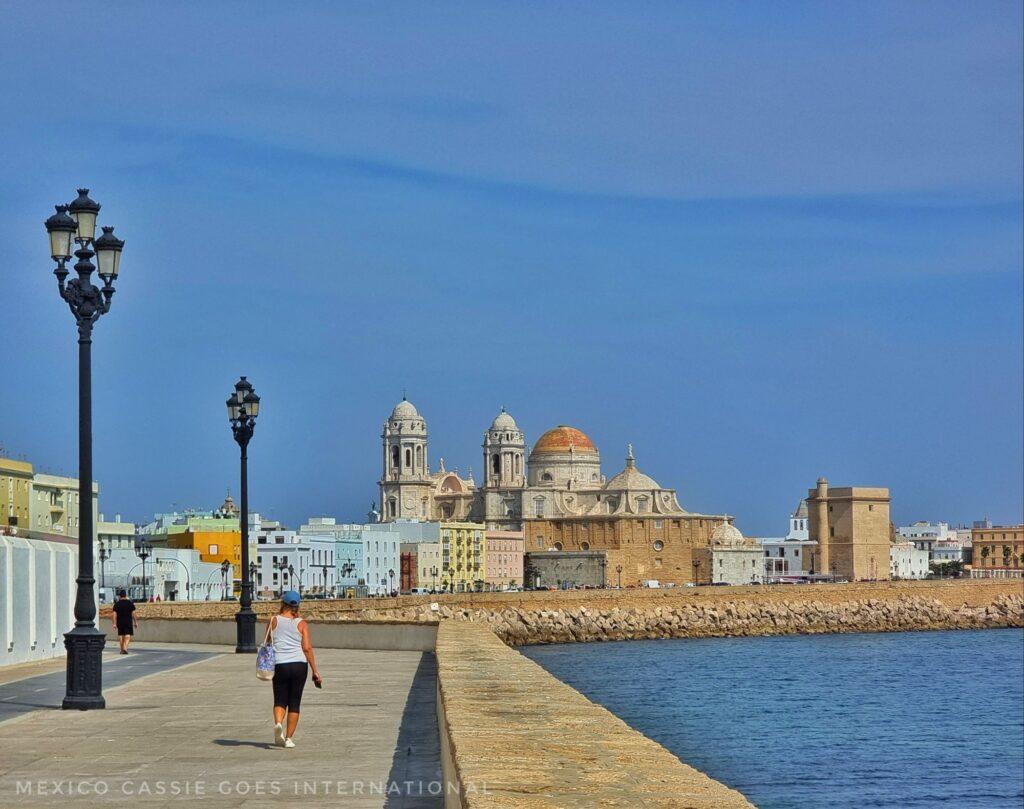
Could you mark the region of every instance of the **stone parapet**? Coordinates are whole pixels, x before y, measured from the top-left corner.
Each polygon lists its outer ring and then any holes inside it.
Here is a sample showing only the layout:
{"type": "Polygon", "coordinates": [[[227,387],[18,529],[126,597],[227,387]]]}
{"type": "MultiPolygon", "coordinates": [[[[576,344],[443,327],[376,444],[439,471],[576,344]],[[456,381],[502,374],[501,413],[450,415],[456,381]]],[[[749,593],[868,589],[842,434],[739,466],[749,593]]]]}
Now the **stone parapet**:
{"type": "Polygon", "coordinates": [[[438,629],[437,643],[439,723],[442,729],[442,757],[449,798],[445,806],[469,809],[529,809],[583,807],[691,807],[695,809],[727,809],[752,806],[742,795],[681,762],[678,758],[505,644],[484,624],[443,620],[438,629]]]}

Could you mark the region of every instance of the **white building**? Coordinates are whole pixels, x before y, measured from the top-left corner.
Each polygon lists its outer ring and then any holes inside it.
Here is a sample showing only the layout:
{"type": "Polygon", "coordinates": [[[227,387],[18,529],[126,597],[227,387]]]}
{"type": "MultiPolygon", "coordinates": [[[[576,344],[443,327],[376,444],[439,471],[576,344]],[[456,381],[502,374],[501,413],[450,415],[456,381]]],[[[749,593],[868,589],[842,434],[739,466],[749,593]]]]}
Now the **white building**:
{"type": "Polygon", "coordinates": [[[754,538],[745,538],[736,527],[728,523],[722,523],[716,527],[711,537],[710,547],[693,549],[694,563],[697,569],[696,579],[702,583],[739,585],[746,584],[759,584],[763,582],[764,574],[764,561],[763,550],[754,538]]]}
{"type": "Polygon", "coordinates": [[[161,601],[199,601],[220,600],[228,594],[226,583],[232,581],[233,569],[229,564],[226,574],[220,563],[202,561],[198,550],[186,548],[171,548],[163,546],[152,546],[144,565],[137,553],[134,540],[128,546],[120,536],[110,541],[109,534],[103,545],[105,558],[101,563],[99,542],[94,544],[95,571],[102,601],[110,603],[118,590],[125,589],[132,600],[140,601],[159,597],[161,601]],[[117,543],[111,548],[109,541],[117,543]]]}
{"type": "Polygon", "coordinates": [[[305,534],[282,528],[277,521],[257,521],[251,523],[250,539],[255,538],[257,554],[256,596],[263,598],[272,598],[281,594],[284,590],[293,589],[302,594],[334,595],[337,587],[336,562],[336,540],[332,534],[305,534]]]}
{"type": "Polygon", "coordinates": [[[791,514],[789,522],[789,531],[786,537],[768,537],[759,539],[764,555],[764,574],[766,581],[778,581],[789,576],[798,576],[809,572],[809,567],[806,563],[808,556],[805,549],[816,544],[809,540],[807,501],[801,500],[796,510],[791,514]]]}
{"type": "Polygon", "coordinates": [[[915,547],[914,543],[909,541],[894,543],[890,546],[890,578],[895,580],[900,579],[925,579],[929,574],[929,551],[915,547]]]}

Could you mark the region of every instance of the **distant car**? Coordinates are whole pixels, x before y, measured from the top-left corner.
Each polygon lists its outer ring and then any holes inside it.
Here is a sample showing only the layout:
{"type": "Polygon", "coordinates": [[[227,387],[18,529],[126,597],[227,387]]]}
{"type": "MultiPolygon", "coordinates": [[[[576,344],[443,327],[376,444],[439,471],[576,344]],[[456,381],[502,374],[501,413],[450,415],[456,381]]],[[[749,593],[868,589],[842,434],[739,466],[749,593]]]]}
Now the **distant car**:
{"type": "Polygon", "coordinates": [[[711,585],[714,586],[730,586],[731,584],[730,582],[722,581],[718,581],[716,582],[712,582],[711,585]]]}

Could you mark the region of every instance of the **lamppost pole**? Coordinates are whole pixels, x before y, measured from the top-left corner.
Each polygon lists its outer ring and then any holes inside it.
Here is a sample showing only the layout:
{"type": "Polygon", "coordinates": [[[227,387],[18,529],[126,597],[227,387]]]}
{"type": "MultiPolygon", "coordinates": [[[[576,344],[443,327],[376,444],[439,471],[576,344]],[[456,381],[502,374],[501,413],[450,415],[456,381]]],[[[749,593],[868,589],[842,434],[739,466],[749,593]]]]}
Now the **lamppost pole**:
{"type": "Polygon", "coordinates": [[[617,580],[617,585],[618,589],[621,589],[621,573],[623,568],[621,564],[616,566],[617,580]]]}
{"type": "Polygon", "coordinates": [[[109,556],[109,552],[106,547],[104,542],[100,539],[98,552],[100,565],[100,587],[101,591],[105,591],[105,561],[109,556]]]}
{"type": "Polygon", "coordinates": [[[255,393],[250,384],[243,375],[235,385],[235,391],[226,402],[233,435],[240,448],[240,529],[241,551],[241,589],[239,607],[236,617],[237,638],[236,653],[256,653],[255,627],[256,615],[252,608],[252,584],[249,566],[247,460],[247,446],[252,437],[261,399],[255,393]]]}
{"type": "Polygon", "coordinates": [[[94,543],[92,450],[91,348],[93,325],[109,310],[124,242],[114,236],[112,227],[104,227],[102,237],[94,238],[99,205],[88,197],[88,189],[78,189],[78,196],[70,205],[56,205],[56,213],[45,221],[60,296],[68,305],[78,327],[79,359],[79,516],[77,589],[74,609],[75,627],[64,636],[67,653],[66,674],[66,693],[61,706],[65,709],[101,709],[106,707],[102,692],[102,653],[106,637],[95,625],[96,607],[93,548],[94,543]],[[73,268],[79,277],[66,282],[69,272],[66,266],[72,255],[72,240],[77,246],[74,255],[78,260],[73,268]],[[91,276],[96,269],[103,284],[102,289],[92,283],[91,276]],[[90,261],[94,256],[99,268],[90,261]]]}

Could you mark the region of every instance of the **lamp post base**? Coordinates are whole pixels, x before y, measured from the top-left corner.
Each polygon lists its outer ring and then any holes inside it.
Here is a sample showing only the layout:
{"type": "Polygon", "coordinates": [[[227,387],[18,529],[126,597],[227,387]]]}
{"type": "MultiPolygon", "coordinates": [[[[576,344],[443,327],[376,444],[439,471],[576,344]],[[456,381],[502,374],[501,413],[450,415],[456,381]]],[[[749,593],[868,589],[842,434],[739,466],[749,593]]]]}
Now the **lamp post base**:
{"type": "Polygon", "coordinates": [[[77,627],[64,635],[67,653],[66,676],[66,694],[62,704],[62,709],[72,709],[85,710],[105,708],[105,700],[102,694],[102,652],[105,645],[105,635],[92,625],[87,627],[77,627]]]}
{"type": "Polygon", "coordinates": [[[236,653],[257,653],[255,636],[256,614],[251,608],[243,608],[236,613],[237,639],[236,653]]]}

